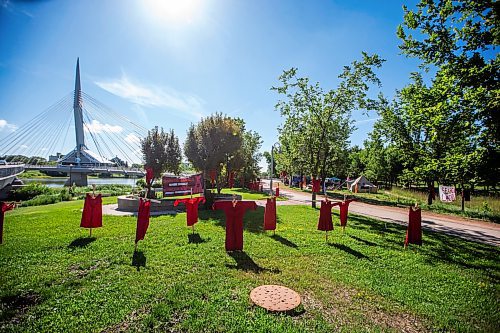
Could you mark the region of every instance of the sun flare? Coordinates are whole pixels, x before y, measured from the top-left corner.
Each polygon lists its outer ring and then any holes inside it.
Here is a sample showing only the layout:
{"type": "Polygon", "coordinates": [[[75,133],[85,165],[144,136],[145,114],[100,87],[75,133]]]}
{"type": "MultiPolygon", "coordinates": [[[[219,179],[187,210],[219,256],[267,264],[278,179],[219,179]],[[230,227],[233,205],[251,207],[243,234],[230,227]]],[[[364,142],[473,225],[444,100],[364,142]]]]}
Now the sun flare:
{"type": "Polygon", "coordinates": [[[155,17],[165,23],[172,24],[192,23],[196,18],[200,11],[202,4],[202,0],[145,0],[144,3],[147,9],[153,17],[155,17]]]}

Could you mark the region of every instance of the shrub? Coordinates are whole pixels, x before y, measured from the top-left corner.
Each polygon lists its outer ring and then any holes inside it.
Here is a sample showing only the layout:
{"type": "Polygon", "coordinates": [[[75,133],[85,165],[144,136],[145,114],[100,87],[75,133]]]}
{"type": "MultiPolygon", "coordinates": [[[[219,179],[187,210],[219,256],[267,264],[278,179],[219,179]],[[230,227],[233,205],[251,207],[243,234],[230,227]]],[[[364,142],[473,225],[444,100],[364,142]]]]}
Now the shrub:
{"type": "Polygon", "coordinates": [[[40,195],[53,193],[53,190],[47,186],[39,183],[31,183],[29,184],[24,186],[19,189],[16,190],[14,194],[14,200],[19,201],[23,201],[32,199],[40,195]]]}

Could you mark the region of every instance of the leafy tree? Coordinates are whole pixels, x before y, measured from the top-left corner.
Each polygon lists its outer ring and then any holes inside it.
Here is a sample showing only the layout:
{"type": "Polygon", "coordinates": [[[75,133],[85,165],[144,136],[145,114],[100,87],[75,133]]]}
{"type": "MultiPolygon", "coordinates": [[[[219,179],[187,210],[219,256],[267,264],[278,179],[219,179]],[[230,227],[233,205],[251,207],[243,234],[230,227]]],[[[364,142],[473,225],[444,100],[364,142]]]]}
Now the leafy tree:
{"type": "MultiPolygon", "coordinates": [[[[498,2],[491,0],[476,1],[472,0],[455,1],[449,0],[436,1],[428,0],[421,0],[414,11],[404,7],[404,22],[398,29],[398,35],[402,41],[401,49],[406,56],[421,58],[423,68],[435,67],[441,76],[448,75],[448,82],[456,86],[451,95],[443,95],[436,105],[453,99],[457,112],[463,113],[464,123],[468,121],[471,127],[480,126],[479,135],[475,136],[478,146],[476,153],[481,153],[480,162],[475,171],[492,184],[498,182],[500,151],[498,145],[500,134],[500,115],[499,111],[500,77],[499,72],[500,58],[497,50],[499,38],[498,19],[498,2]]],[[[455,151],[457,155],[448,157],[449,166],[456,171],[446,171],[447,176],[459,181],[471,178],[473,171],[467,166],[475,163],[479,157],[466,153],[462,156],[460,151],[455,151]]],[[[468,138],[457,138],[461,133],[455,131],[455,140],[468,141],[468,138]]]]}
{"type": "Polygon", "coordinates": [[[141,147],[144,161],[146,166],[152,168],[154,177],[159,179],[164,171],[172,172],[177,175],[180,171],[180,166],[182,155],[178,139],[173,130],[168,132],[164,132],[163,128],[159,129],[156,125],[152,130],[148,131],[148,135],[143,139],[141,141],[141,147]]]}
{"type": "MultiPolygon", "coordinates": [[[[349,66],[345,66],[343,72],[339,76],[340,82],[336,89],[325,91],[321,87],[319,83],[310,84],[308,78],[297,77],[297,69],[293,68],[284,72],[280,77],[281,86],[271,88],[285,97],[277,103],[276,107],[285,118],[284,124],[279,128],[281,145],[284,150],[280,162],[289,167],[295,164],[312,177],[324,179],[329,171],[345,168],[349,136],[353,129],[350,123],[350,115],[352,110],[359,109],[374,109],[376,102],[368,97],[369,84],[381,84],[372,69],[381,67],[383,60],[376,55],[368,55],[364,52],[362,61],[355,61],[349,66]]],[[[313,208],[315,205],[315,193],[313,193],[313,208]]]]}
{"type": "MultiPolygon", "coordinates": [[[[398,92],[396,99],[392,103],[382,102],[380,112],[382,119],[376,124],[376,128],[381,129],[389,141],[402,153],[404,169],[403,175],[405,179],[422,180],[426,181],[429,187],[433,187],[434,181],[449,182],[466,182],[470,180],[480,159],[481,151],[477,146],[479,136],[481,132],[480,126],[472,121],[471,116],[473,112],[468,103],[463,103],[458,99],[456,90],[460,89],[455,83],[454,78],[447,70],[441,69],[428,87],[424,82],[421,75],[416,73],[412,75],[412,83],[398,92]]],[[[432,204],[431,192],[427,203],[432,204]]]]}
{"type": "Polygon", "coordinates": [[[187,158],[197,170],[203,171],[206,177],[210,170],[215,170],[217,174],[216,180],[219,193],[221,189],[219,178],[222,168],[236,153],[242,147],[243,137],[241,121],[235,119],[221,114],[222,113],[216,113],[202,120],[196,125],[192,124],[189,129],[184,147],[184,152],[187,158]]]}

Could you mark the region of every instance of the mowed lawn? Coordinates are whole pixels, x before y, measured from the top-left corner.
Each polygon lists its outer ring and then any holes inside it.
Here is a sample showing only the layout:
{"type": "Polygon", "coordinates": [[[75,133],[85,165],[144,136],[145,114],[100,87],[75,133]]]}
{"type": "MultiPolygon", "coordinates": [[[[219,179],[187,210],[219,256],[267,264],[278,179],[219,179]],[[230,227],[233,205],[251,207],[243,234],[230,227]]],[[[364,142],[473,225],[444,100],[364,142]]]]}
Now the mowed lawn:
{"type": "MultiPolygon", "coordinates": [[[[145,240],[138,243],[138,252],[134,254],[136,217],[104,216],[102,228],[93,231],[94,238],[88,238],[88,230],[79,228],[83,200],[38,207],[20,208],[5,215],[4,244],[0,246],[0,332],[91,332],[144,331],[239,332],[426,331],[447,330],[454,331],[495,332],[500,326],[499,249],[436,233],[424,232],[424,246],[403,250],[405,228],[350,214],[346,234],[338,226],[338,215],[334,216],[336,227],[325,243],[325,233],[316,230],[319,211],[305,206],[279,206],[277,236],[262,231],[263,208],[247,213],[245,220],[244,252],[227,254],[224,249],[225,225],[223,212],[202,211],[194,235],[186,226],[185,215],[153,217],[145,240]],[[303,305],[290,314],[272,314],[251,304],[248,293],[261,284],[280,284],[296,290],[302,297],[303,305]]],[[[116,198],[104,198],[105,202],[115,202],[116,198]]]]}

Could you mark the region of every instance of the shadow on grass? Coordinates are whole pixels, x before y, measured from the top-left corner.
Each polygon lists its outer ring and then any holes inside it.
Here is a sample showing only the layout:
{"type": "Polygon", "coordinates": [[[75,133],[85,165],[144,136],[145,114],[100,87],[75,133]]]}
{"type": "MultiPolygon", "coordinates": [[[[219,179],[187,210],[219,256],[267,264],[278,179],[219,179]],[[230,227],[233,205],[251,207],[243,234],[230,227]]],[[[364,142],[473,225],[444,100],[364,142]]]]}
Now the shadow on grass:
{"type": "Polygon", "coordinates": [[[207,242],[211,239],[209,238],[205,239],[201,238],[201,236],[197,233],[191,233],[189,234],[188,235],[188,243],[199,244],[207,242]]]}
{"type": "Polygon", "coordinates": [[[132,259],[132,266],[136,267],[137,271],[140,271],[140,267],[146,267],[146,257],[142,251],[134,251],[134,253],[132,259]]]}
{"type": "Polygon", "coordinates": [[[39,294],[35,293],[27,293],[21,294],[9,295],[0,297],[0,328],[2,323],[15,322],[16,319],[19,320],[19,316],[25,313],[32,307],[42,302],[42,298],[39,294]]]}
{"type": "Polygon", "coordinates": [[[361,238],[353,235],[349,235],[349,237],[357,241],[369,246],[374,246],[379,245],[375,243],[361,238]]]}
{"type": "MultiPolygon", "coordinates": [[[[231,269],[236,269],[246,271],[250,271],[258,274],[269,270],[270,269],[263,268],[253,261],[253,260],[248,254],[243,251],[233,251],[231,252],[227,252],[229,256],[231,256],[235,261],[237,265],[226,264],[226,268],[227,267],[231,269]]],[[[279,270],[275,269],[276,270],[270,270],[274,273],[279,273],[279,270]]]]}
{"type": "Polygon", "coordinates": [[[87,246],[89,244],[95,241],[97,239],[94,237],[81,237],[72,241],[68,246],[70,248],[83,248],[87,246]]]}
{"type": "Polygon", "coordinates": [[[277,241],[286,246],[294,248],[298,248],[298,246],[294,243],[287,239],[279,235],[275,234],[274,234],[269,237],[277,241]]]}
{"type": "Polygon", "coordinates": [[[343,251],[348,253],[354,256],[359,259],[366,259],[370,260],[370,258],[362,253],[351,248],[343,244],[332,243],[328,243],[328,245],[336,248],[343,251]]]}

